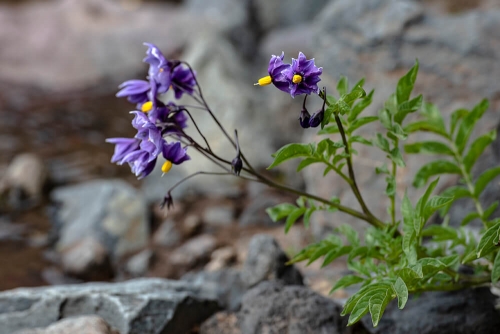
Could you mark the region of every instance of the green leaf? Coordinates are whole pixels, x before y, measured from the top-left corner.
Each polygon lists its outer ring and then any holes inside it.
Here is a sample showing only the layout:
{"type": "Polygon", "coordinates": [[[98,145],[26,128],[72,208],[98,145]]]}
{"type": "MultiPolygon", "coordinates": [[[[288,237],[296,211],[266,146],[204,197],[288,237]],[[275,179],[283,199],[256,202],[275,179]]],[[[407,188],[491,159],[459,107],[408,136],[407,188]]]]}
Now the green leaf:
{"type": "Polygon", "coordinates": [[[421,236],[427,237],[429,236],[433,237],[433,240],[438,241],[456,240],[458,237],[457,230],[451,227],[439,225],[431,225],[422,230],[421,236]]]}
{"type": "Polygon", "coordinates": [[[298,166],[297,168],[297,172],[301,171],[301,170],[310,165],[316,163],[321,162],[321,160],[319,160],[316,158],[307,158],[303,160],[302,160],[298,166]]]}
{"type": "Polygon", "coordinates": [[[421,270],[417,271],[410,268],[403,268],[397,272],[397,274],[405,283],[408,287],[412,287],[416,285],[423,277],[421,270]]]}
{"type": "Polygon", "coordinates": [[[390,152],[390,148],[389,143],[385,137],[383,137],[383,135],[379,133],[377,133],[377,135],[375,139],[374,140],[374,144],[385,152],[389,153],[390,152]]]}
{"type": "Polygon", "coordinates": [[[356,284],[358,284],[364,281],[364,279],[358,276],[352,275],[346,275],[336,282],[334,286],[332,288],[329,293],[330,294],[339,289],[347,287],[356,284]]]}
{"type": "Polygon", "coordinates": [[[474,196],[479,197],[488,184],[496,177],[500,174],[500,167],[495,167],[490,169],[489,169],[481,174],[476,181],[475,186],[474,196]]]}
{"type": "Polygon", "coordinates": [[[392,122],[391,115],[387,109],[380,109],[378,113],[378,117],[383,126],[387,129],[390,129],[392,126],[392,122]]]}
{"type": "Polygon", "coordinates": [[[477,258],[482,257],[490,253],[496,249],[499,241],[500,227],[500,221],[487,230],[486,231],[481,238],[476,250],[477,252],[477,258]]]}
{"type": "Polygon", "coordinates": [[[423,216],[424,220],[428,220],[428,219],[434,212],[443,207],[446,206],[454,201],[454,197],[433,196],[425,206],[423,216]]]}
{"type": "Polygon", "coordinates": [[[374,328],[377,326],[388,304],[392,299],[393,288],[389,289],[391,290],[387,289],[384,293],[379,293],[371,297],[369,301],[369,310],[371,314],[371,317],[374,328]]]}
{"type": "Polygon", "coordinates": [[[277,151],[274,155],[274,162],[266,169],[270,169],[278,165],[287,160],[300,157],[308,157],[312,155],[314,151],[314,146],[311,144],[303,144],[293,143],[284,146],[277,151]]]}
{"type": "Polygon", "coordinates": [[[403,102],[408,101],[414,86],[419,68],[419,64],[417,60],[414,65],[409,72],[400,79],[397,86],[396,93],[398,104],[402,104],[403,102]]]}
{"type": "Polygon", "coordinates": [[[386,182],[387,184],[385,192],[389,197],[394,196],[396,193],[396,180],[393,175],[390,175],[386,177],[386,182]]]}
{"type": "Polygon", "coordinates": [[[396,147],[390,151],[388,157],[395,163],[400,167],[405,167],[405,162],[404,164],[403,158],[399,150],[400,149],[396,147]]]}
{"type": "Polygon", "coordinates": [[[403,250],[407,257],[410,264],[416,262],[416,247],[417,241],[415,228],[414,227],[415,223],[418,219],[409,199],[406,191],[401,204],[401,213],[403,217],[403,235],[402,246],[403,250]]]}
{"type": "Polygon", "coordinates": [[[332,95],[328,95],[327,93],[327,103],[326,101],[327,106],[332,106],[330,105],[336,104],[334,103],[338,100],[332,95]]]}
{"type": "Polygon", "coordinates": [[[486,134],[479,137],[472,143],[468,152],[464,159],[464,165],[467,172],[470,172],[474,164],[479,157],[483,152],[485,148],[493,142],[496,138],[496,131],[491,131],[486,134]]]}
{"type": "Polygon", "coordinates": [[[413,185],[417,188],[421,187],[426,184],[427,180],[431,177],[436,175],[445,174],[461,174],[460,168],[453,163],[449,161],[443,160],[436,160],[425,165],[418,171],[414,178],[413,185]]]}
{"type": "Polygon", "coordinates": [[[305,213],[306,209],[307,208],[301,207],[303,208],[297,208],[290,212],[286,220],[285,227],[285,233],[287,233],[296,221],[299,218],[305,213]]]}
{"type": "Polygon", "coordinates": [[[405,305],[408,300],[408,289],[405,283],[401,277],[398,277],[395,283],[394,284],[393,288],[397,296],[398,300],[398,305],[399,309],[403,309],[405,305]]]}
{"type": "Polygon", "coordinates": [[[494,285],[500,278],[500,252],[497,252],[493,265],[492,271],[491,274],[491,280],[494,285]]]}
{"type": "Polygon", "coordinates": [[[466,145],[476,123],[482,116],[489,106],[489,102],[485,99],[475,106],[471,112],[466,115],[461,123],[456,136],[455,140],[455,144],[456,144],[460,154],[462,153],[466,145]]]}
{"type": "Polygon", "coordinates": [[[351,122],[356,119],[358,115],[362,113],[372,102],[372,101],[374,90],[372,90],[368,95],[355,105],[352,107],[350,112],[348,116],[348,121],[351,122]]]}
{"type": "Polygon", "coordinates": [[[362,288],[358,293],[354,295],[357,298],[349,298],[341,315],[351,312],[348,322],[348,327],[361,319],[369,310],[372,315],[372,321],[375,327],[376,326],[382,315],[385,308],[390,300],[393,291],[392,286],[390,283],[381,282],[372,284],[366,287],[367,289],[362,288]],[[351,311],[344,313],[347,309],[351,309],[351,311]],[[355,303],[355,305],[350,305],[355,303]]]}
{"type": "Polygon", "coordinates": [[[396,114],[398,110],[398,104],[396,94],[391,94],[388,99],[384,102],[384,107],[391,116],[396,114]]]}
{"type": "Polygon", "coordinates": [[[462,226],[466,226],[467,225],[474,220],[480,218],[480,215],[476,212],[470,212],[464,217],[460,225],[462,226]]]}
{"type": "Polygon", "coordinates": [[[349,128],[349,132],[352,133],[353,132],[364,125],[378,120],[378,117],[374,116],[370,116],[368,117],[364,117],[356,119],[350,124],[349,128]]]}
{"type": "Polygon", "coordinates": [[[310,224],[310,218],[313,212],[316,211],[316,208],[314,207],[306,209],[306,210],[304,214],[303,221],[305,227],[308,228],[309,228],[310,224]]]}
{"type": "Polygon", "coordinates": [[[368,140],[363,137],[356,135],[349,138],[349,143],[360,143],[368,146],[372,146],[373,145],[371,141],[368,140]]]}
{"type": "Polygon", "coordinates": [[[499,201],[495,201],[484,211],[483,216],[486,220],[490,217],[497,208],[499,204],[499,201]]]}
{"type": "Polygon", "coordinates": [[[429,184],[429,185],[424,194],[419,200],[417,203],[416,209],[420,216],[424,216],[424,210],[431,195],[437,185],[439,181],[439,177],[429,184]]]}
{"type": "Polygon", "coordinates": [[[434,141],[426,141],[420,142],[410,144],[406,144],[404,147],[406,153],[413,154],[443,154],[453,156],[454,154],[452,150],[445,144],[440,142],[434,141]]]}
{"type": "Polygon", "coordinates": [[[357,231],[353,229],[350,225],[344,224],[342,224],[337,228],[340,233],[344,235],[349,243],[354,246],[358,246],[359,244],[359,236],[357,231]]]}
{"type": "Polygon", "coordinates": [[[453,137],[454,132],[459,121],[469,113],[469,111],[465,109],[458,109],[453,112],[451,116],[450,127],[450,133],[453,137]]]}
{"type": "Polygon", "coordinates": [[[393,123],[391,131],[390,130],[389,134],[402,140],[406,140],[407,139],[407,135],[398,123],[393,123]]]}
{"type": "Polygon", "coordinates": [[[362,87],[360,86],[355,86],[350,93],[347,94],[341,97],[341,100],[349,106],[347,112],[349,112],[353,103],[354,102],[358,99],[366,97],[366,93],[362,87]]]}
{"type": "Polygon", "coordinates": [[[349,254],[349,253],[352,249],[352,247],[350,246],[344,246],[338,249],[333,249],[326,254],[324,260],[324,261],[321,267],[322,268],[326,266],[332,262],[336,259],[344,255],[349,254]]]}
{"type": "Polygon", "coordinates": [[[345,76],[341,76],[341,77],[337,85],[337,90],[340,96],[347,94],[348,92],[349,87],[348,80],[345,76]]]}
{"type": "Polygon", "coordinates": [[[420,131],[431,132],[437,134],[446,138],[448,138],[448,134],[446,132],[445,128],[438,123],[430,120],[420,120],[422,121],[417,121],[409,124],[405,127],[404,128],[405,132],[410,133],[417,132],[415,131],[420,131]]]}
{"type": "Polygon", "coordinates": [[[322,129],[317,133],[321,135],[324,134],[334,134],[339,133],[339,130],[337,124],[333,124],[331,125],[326,127],[322,129]]]}
{"type": "MultiPolygon", "coordinates": [[[[460,186],[453,186],[448,188],[440,194],[445,197],[453,197],[454,201],[460,198],[470,197],[472,196],[467,188],[460,186]]],[[[443,217],[447,214],[450,208],[453,203],[453,201],[447,205],[440,209],[440,215],[443,217]]]]}
{"type": "Polygon", "coordinates": [[[274,223],[288,216],[292,211],[296,209],[296,206],[292,204],[288,203],[283,203],[267,209],[266,208],[266,212],[274,223]]]}
{"type": "Polygon", "coordinates": [[[420,95],[415,98],[409,101],[404,102],[398,106],[398,112],[395,114],[394,119],[395,122],[401,124],[408,114],[416,111],[421,108],[423,100],[423,97],[424,96],[420,95]]]}
{"type": "Polygon", "coordinates": [[[375,168],[376,174],[390,174],[390,173],[386,164],[381,165],[383,166],[377,167],[375,168]]]}

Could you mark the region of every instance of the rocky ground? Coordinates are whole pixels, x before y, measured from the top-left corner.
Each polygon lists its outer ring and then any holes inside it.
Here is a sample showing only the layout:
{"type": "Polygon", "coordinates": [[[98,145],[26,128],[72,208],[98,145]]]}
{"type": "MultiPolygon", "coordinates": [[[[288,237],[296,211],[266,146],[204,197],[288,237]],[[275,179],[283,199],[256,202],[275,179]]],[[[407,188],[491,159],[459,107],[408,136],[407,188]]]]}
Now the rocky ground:
{"type": "MultiPolygon", "coordinates": [[[[253,0],[116,1],[106,0],[54,0],[17,3],[0,1],[0,248],[0,290],[9,290],[0,293],[0,333],[131,333],[291,333],[496,333],[499,324],[495,297],[487,288],[453,293],[427,293],[409,302],[403,312],[391,305],[377,329],[371,327],[369,317],[353,328],[346,328],[346,319],[340,316],[341,305],[352,292],[343,290],[328,295],[333,282],[349,271],[341,260],[320,270],[319,264],[284,266],[288,258],[341,223],[348,223],[362,231],[364,224],[342,215],[314,215],[310,230],[298,224],[285,235],[283,225],[272,223],[263,210],[293,197],[235,179],[200,177],[174,191],[175,208],[164,211],[157,206],[166,190],[182,177],[208,164],[198,157],[162,178],[159,170],[140,183],[126,169],[109,163],[113,148],[103,142],[106,137],[133,136],[127,102],[113,98],[120,81],[144,75],[142,41],[156,42],[169,56],[188,60],[196,70],[207,99],[227,128],[238,128],[244,153],[262,170],[271,162],[270,154],[286,142],[316,139],[312,132],[297,131],[300,101],[270,89],[252,87],[252,83],[266,71],[269,55],[284,51],[289,58],[301,50],[324,67],[323,82],[333,88],[341,73],[356,81],[365,76],[368,88],[377,86],[373,107],[366,112],[373,114],[394,88],[399,76],[418,58],[421,66],[416,90],[448,114],[457,107],[471,107],[483,97],[490,98],[491,106],[477,132],[495,129],[498,123],[500,62],[500,7],[495,0],[454,1],[338,0],[312,0],[304,2],[253,0]]],[[[270,175],[299,188],[329,197],[336,194],[345,205],[354,205],[354,198],[335,176],[324,178],[313,168],[301,175],[294,174],[294,166],[289,165],[270,175]]],[[[376,181],[373,166],[381,163],[380,156],[362,148],[355,164],[360,186],[371,209],[382,218],[386,213],[378,195],[385,187],[383,180],[376,181]]],[[[233,153],[215,128],[202,113],[197,115],[215,151],[233,153]]],[[[424,161],[409,156],[408,167],[400,173],[401,191],[410,184],[415,171],[424,161]]],[[[497,140],[480,162],[477,173],[500,162],[497,140]]],[[[458,223],[472,203],[462,202],[451,210],[451,224],[458,223]]],[[[500,198],[499,184],[493,183],[483,195],[486,206],[500,198]]],[[[451,177],[443,180],[442,187],[458,181],[451,177]]],[[[377,129],[371,128],[365,134],[370,137],[377,129]]]]}

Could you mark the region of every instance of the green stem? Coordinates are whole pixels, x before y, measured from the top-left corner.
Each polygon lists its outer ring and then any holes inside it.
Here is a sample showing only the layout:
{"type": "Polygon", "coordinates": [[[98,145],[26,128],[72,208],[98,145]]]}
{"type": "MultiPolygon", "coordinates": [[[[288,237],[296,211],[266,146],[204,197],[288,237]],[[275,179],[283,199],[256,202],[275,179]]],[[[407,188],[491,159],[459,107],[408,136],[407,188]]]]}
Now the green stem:
{"type": "MultiPolygon", "coordinates": [[[[352,157],[350,151],[349,144],[347,140],[345,132],[340,118],[336,112],[334,115],[336,123],[338,127],[344,146],[345,152],[347,155],[346,159],[348,168],[349,177],[351,182],[349,182],[350,186],[358,201],[363,211],[367,217],[369,217],[375,221],[381,221],[373,215],[367,206],[362,196],[356,181],[352,163],[352,157]]],[[[382,223],[381,227],[385,227],[385,223],[382,223]]]]}
{"type": "MultiPolygon", "coordinates": [[[[391,221],[393,226],[396,225],[396,193],[392,194],[394,195],[389,196],[391,205],[391,221]]],[[[397,171],[397,165],[393,160],[392,165],[392,176],[396,181],[397,171]]],[[[394,141],[394,147],[398,149],[399,144],[399,140],[396,138],[394,141]]]]}

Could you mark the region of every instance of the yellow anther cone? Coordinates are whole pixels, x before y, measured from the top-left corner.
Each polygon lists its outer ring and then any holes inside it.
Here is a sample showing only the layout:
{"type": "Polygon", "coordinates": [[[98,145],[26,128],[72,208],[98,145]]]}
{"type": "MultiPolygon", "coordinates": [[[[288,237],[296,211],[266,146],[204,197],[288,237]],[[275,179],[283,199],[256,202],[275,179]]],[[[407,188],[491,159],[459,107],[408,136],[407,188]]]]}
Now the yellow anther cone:
{"type": "Polygon", "coordinates": [[[172,162],[171,162],[167,160],[168,161],[165,161],[161,168],[162,172],[165,174],[169,172],[172,167],[172,162]]]}
{"type": "Polygon", "coordinates": [[[265,76],[267,77],[260,78],[256,84],[254,85],[264,86],[268,85],[272,83],[272,79],[271,76],[265,76]]]}
{"type": "Polygon", "coordinates": [[[145,102],[141,107],[142,112],[145,112],[146,113],[152,110],[153,106],[153,102],[151,101],[147,101],[149,102],[145,102]]]}

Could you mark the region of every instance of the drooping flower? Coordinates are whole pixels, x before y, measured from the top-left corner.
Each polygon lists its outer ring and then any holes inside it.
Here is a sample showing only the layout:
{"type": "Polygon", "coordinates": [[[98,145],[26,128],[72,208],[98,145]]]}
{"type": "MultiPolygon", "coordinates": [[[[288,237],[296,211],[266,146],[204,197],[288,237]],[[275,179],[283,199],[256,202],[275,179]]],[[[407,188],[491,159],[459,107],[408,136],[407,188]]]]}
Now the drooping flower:
{"type": "Polygon", "coordinates": [[[150,81],[152,80],[158,84],[157,90],[160,94],[164,93],[168,90],[171,85],[171,74],[172,62],[166,59],[166,58],[161,51],[157,46],[151,43],[144,43],[144,45],[148,46],[147,55],[143,60],[145,62],[149,64],[149,68],[148,73],[150,81]]]}
{"type": "Polygon", "coordinates": [[[322,108],[313,114],[310,119],[309,123],[310,127],[312,127],[314,128],[319,126],[322,122],[324,118],[325,109],[326,103],[326,88],[323,88],[323,103],[322,108]]]}
{"type": "Polygon", "coordinates": [[[179,64],[173,68],[171,78],[171,84],[174,91],[175,97],[176,99],[180,99],[184,93],[191,95],[193,94],[195,85],[196,85],[196,81],[193,73],[190,68],[186,67],[185,65],[179,64]]]}
{"type": "Polygon", "coordinates": [[[292,58],[292,65],[283,71],[283,75],[286,76],[290,84],[288,93],[289,92],[292,97],[302,94],[320,93],[317,84],[321,79],[320,76],[322,73],[322,67],[315,67],[314,59],[307,60],[306,56],[300,51],[297,59],[292,58]]]}
{"type": "Polygon", "coordinates": [[[299,122],[302,128],[309,128],[310,126],[310,122],[311,116],[308,111],[306,107],[306,105],[307,95],[305,95],[301,112],[299,118],[299,122]]]}
{"type": "Polygon", "coordinates": [[[283,63],[284,55],[284,51],[280,56],[272,55],[268,67],[268,73],[269,75],[259,79],[255,85],[265,86],[272,83],[279,89],[286,92],[289,92],[290,82],[288,78],[282,73],[292,66],[289,64],[283,63]]]}
{"type": "Polygon", "coordinates": [[[138,149],[140,144],[140,140],[133,138],[109,138],[105,141],[109,143],[115,144],[115,148],[114,153],[111,160],[112,163],[116,163],[120,161],[128,154],[138,149]]]}
{"type": "Polygon", "coordinates": [[[143,104],[149,100],[148,93],[150,90],[150,83],[146,81],[142,80],[129,80],[122,83],[119,87],[120,91],[115,95],[118,97],[126,97],[129,102],[136,104],[143,104]]]}

